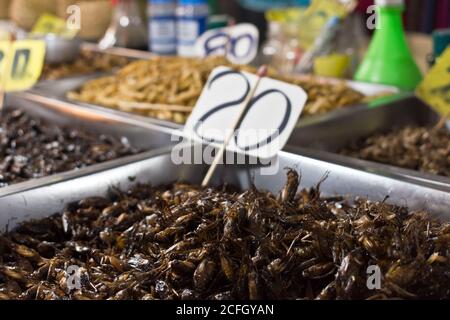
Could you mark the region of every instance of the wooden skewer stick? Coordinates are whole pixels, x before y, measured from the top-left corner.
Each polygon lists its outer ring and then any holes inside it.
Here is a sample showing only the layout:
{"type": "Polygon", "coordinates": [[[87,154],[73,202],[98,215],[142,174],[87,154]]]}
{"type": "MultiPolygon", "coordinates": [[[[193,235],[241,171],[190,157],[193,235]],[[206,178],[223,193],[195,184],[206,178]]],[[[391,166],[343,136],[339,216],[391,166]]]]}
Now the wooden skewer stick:
{"type": "Polygon", "coordinates": [[[257,74],[258,78],[254,86],[250,91],[241,106],[234,122],[229,133],[228,134],[215,157],[202,183],[203,188],[207,186],[212,178],[217,167],[224,154],[226,148],[235,133],[236,128],[241,120],[251,100],[255,94],[261,81],[267,74],[268,70],[267,66],[263,65],[259,69],[257,74]]]}

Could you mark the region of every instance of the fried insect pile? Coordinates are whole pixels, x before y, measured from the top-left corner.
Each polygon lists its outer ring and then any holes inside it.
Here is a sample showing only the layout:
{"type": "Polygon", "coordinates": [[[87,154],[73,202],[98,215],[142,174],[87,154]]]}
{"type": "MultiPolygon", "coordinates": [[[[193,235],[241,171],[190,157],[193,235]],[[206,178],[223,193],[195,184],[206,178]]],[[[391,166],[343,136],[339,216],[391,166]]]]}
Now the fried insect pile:
{"type": "Polygon", "coordinates": [[[378,134],[359,141],[341,151],[342,154],[351,156],[367,160],[388,164],[419,171],[450,177],[450,131],[446,128],[441,128],[415,127],[409,126],[404,128],[395,130],[386,134],[378,134]]]}
{"type": "Polygon", "coordinates": [[[111,54],[82,50],[79,56],[72,63],[63,63],[55,65],[45,65],[42,76],[42,80],[58,80],[66,77],[84,75],[97,72],[105,72],[112,71],[113,69],[122,67],[129,63],[129,59],[128,58],[111,54]]]}
{"type": "Polygon", "coordinates": [[[1,120],[0,143],[0,187],[6,186],[10,184],[20,182],[53,174],[80,168],[90,165],[114,159],[122,156],[134,154],[138,151],[131,147],[125,137],[120,141],[112,137],[103,135],[96,136],[77,130],[66,128],[61,128],[31,117],[20,110],[4,112],[1,120]]]}
{"type": "Polygon", "coordinates": [[[312,76],[293,77],[277,76],[273,76],[285,82],[300,86],[308,95],[308,99],[301,116],[310,116],[323,114],[364,102],[366,98],[363,94],[350,88],[344,81],[333,81],[333,83],[328,83],[312,76]]]}
{"type": "MultiPolygon", "coordinates": [[[[90,103],[179,123],[184,123],[195,105],[212,70],[219,66],[228,66],[237,70],[257,73],[253,67],[242,65],[232,65],[223,57],[215,56],[202,59],[198,59],[174,57],[157,57],[147,60],[133,62],[123,68],[115,75],[103,77],[86,82],[79,91],[68,92],[69,99],[90,103]],[[162,106],[158,111],[151,104],[157,104],[192,107],[178,110],[168,110],[162,106]]],[[[345,83],[329,84],[323,83],[313,78],[304,79],[280,76],[272,70],[270,76],[302,87],[308,94],[309,99],[303,114],[310,115],[323,113],[350,105],[363,101],[364,96],[348,87],[345,83]]]]}
{"type": "Polygon", "coordinates": [[[297,192],[300,177],[290,169],[286,185],[279,196],[253,189],[241,193],[225,189],[202,188],[180,184],[165,188],[154,188],[148,185],[139,185],[125,193],[115,191],[112,199],[88,198],[68,207],[65,212],[42,220],[24,223],[14,231],[0,236],[0,299],[293,299],[321,299],[450,298],[450,225],[435,221],[422,212],[410,213],[405,209],[386,204],[360,200],[350,204],[339,198],[325,199],[320,198],[320,184],[314,189],[297,192]],[[369,266],[379,267],[381,286],[379,290],[367,287],[369,266]],[[79,286],[75,286],[67,271],[70,266],[76,266],[79,286]]]}

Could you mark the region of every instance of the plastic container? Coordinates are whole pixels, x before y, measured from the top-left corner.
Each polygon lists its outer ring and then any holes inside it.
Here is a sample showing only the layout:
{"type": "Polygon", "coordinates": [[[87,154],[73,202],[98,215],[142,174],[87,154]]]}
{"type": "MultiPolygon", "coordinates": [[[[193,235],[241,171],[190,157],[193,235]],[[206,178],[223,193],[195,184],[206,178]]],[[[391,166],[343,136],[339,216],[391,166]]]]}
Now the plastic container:
{"type": "Polygon", "coordinates": [[[271,21],[268,25],[267,40],[264,42],[260,51],[260,65],[268,65],[274,68],[280,67],[280,57],[283,47],[283,32],[281,23],[271,21]]]}
{"type": "Polygon", "coordinates": [[[396,86],[404,90],[414,90],[422,79],[421,73],[411,54],[407,44],[402,22],[402,12],[404,9],[404,2],[401,0],[376,0],[378,17],[377,27],[367,53],[362,63],[356,72],[355,79],[359,81],[377,83],[396,86]]]}
{"type": "Polygon", "coordinates": [[[149,48],[151,52],[161,55],[175,55],[177,43],[176,36],[176,1],[172,0],[149,0],[147,13],[148,17],[149,31],[149,48]]]}
{"type": "MultiPolygon", "coordinates": [[[[113,47],[121,47],[142,50],[146,50],[148,38],[146,25],[140,12],[140,9],[137,2],[132,0],[112,0],[111,3],[114,9],[114,13],[109,27],[104,36],[99,43],[99,47],[102,49],[113,47]]],[[[91,12],[91,19],[95,19],[95,14],[98,16],[102,13],[96,13],[91,12]]]]}
{"type": "Polygon", "coordinates": [[[207,29],[209,9],[207,0],[180,0],[177,10],[177,51],[179,56],[188,57],[192,57],[196,56],[195,48],[195,44],[199,36],[203,34],[207,29]]]}

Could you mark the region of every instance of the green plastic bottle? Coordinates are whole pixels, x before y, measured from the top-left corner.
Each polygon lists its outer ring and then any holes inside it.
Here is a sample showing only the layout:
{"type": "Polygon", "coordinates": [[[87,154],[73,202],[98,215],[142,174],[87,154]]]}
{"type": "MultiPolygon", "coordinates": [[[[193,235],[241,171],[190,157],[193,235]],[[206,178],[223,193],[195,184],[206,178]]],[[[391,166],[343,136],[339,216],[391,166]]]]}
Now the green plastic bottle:
{"type": "Polygon", "coordinates": [[[376,0],[378,24],[374,34],[367,53],[362,63],[359,67],[355,75],[355,80],[373,83],[392,85],[404,90],[414,90],[422,79],[422,75],[408,47],[402,23],[402,13],[404,9],[404,0],[376,0]]]}

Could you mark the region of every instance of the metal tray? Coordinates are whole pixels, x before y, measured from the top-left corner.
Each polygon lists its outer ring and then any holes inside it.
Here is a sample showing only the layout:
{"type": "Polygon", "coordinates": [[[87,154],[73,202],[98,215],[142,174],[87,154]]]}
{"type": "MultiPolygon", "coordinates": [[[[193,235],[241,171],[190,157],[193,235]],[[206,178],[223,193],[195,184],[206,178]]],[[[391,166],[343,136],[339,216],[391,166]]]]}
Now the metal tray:
{"type": "MultiPolygon", "coordinates": [[[[5,109],[20,109],[25,110],[27,114],[44,120],[55,125],[75,128],[95,134],[106,134],[114,137],[118,139],[127,138],[129,142],[133,147],[144,150],[148,150],[155,149],[172,144],[171,139],[171,135],[172,131],[164,127],[159,127],[152,124],[144,123],[140,123],[127,118],[118,117],[106,112],[101,112],[62,102],[51,99],[38,96],[28,93],[16,93],[12,94],[7,94],[5,109]]],[[[0,188],[0,195],[9,194],[41,186],[61,179],[61,174],[54,175],[15,184],[6,187],[0,188]]],[[[88,168],[73,171],[74,176],[83,175],[88,168]]],[[[102,166],[115,166],[116,160],[106,163],[102,166]]]]}
{"type": "MultiPolygon", "coordinates": [[[[450,188],[450,182],[449,178],[402,168],[354,158],[337,154],[339,150],[353,142],[376,133],[388,131],[394,128],[409,125],[417,125],[424,126],[436,124],[441,119],[439,115],[423,102],[413,95],[409,95],[403,99],[374,108],[359,109],[352,112],[346,112],[332,117],[315,120],[304,123],[295,129],[289,140],[285,150],[298,154],[307,155],[348,166],[381,172],[422,181],[450,188]]],[[[450,130],[450,120],[446,124],[450,130]]]]}
{"type": "MultiPolygon", "coordinates": [[[[446,191],[430,187],[425,184],[412,183],[404,179],[400,181],[392,178],[341,166],[310,158],[281,152],[269,168],[274,170],[272,175],[262,175],[261,167],[245,165],[225,166],[220,167],[212,182],[213,186],[227,183],[246,190],[254,183],[257,188],[277,193],[281,190],[285,182],[285,167],[293,167],[302,172],[301,187],[308,188],[315,186],[329,172],[328,179],[320,186],[324,196],[347,195],[351,199],[357,196],[366,197],[374,201],[382,201],[389,195],[388,202],[408,207],[413,210],[425,210],[443,219],[450,219],[450,196],[446,191]]],[[[178,181],[199,184],[209,166],[204,165],[177,165],[172,162],[170,150],[163,149],[133,156],[133,162],[120,159],[117,167],[111,168],[101,164],[95,168],[88,168],[81,177],[65,174],[64,179],[35,189],[26,190],[16,194],[0,195],[0,231],[13,227],[19,222],[30,219],[41,218],[62,211],[66,205],[90,196],[107,196],[112,186],[125,190],[135,183],[150,183],[155,186],[168,184],[178,181]]]]}
{"type": "Polygon", "coordinates": [[[351,88],[355,90],[360,92],[366,96],[373,96],[383,94],[395,94],[400,93],[400,90],[396,87],[388,85],[378,84],[349,80],[335,78],[323,77],[311,75],[295,75],[296,78],[307,80],[312,78],[320,83],[327,84],[333,84],[340,83],[343,81],[351,88]]]}
{"type": "Polygon", "coordinates": [[[28,92],[36,96],[46,97],[65,102],[84,107],[88,109],[104,112],[120,117],[132,119],[137,122],[155,124],[153,125],[168,127],[166,128],[178,129],[183,127],[182,125],[172,122],[144,116],[132,113],[125,112],[102,106],[67,99],[66,94],[70,91],[80,88],[85,82],[108,74],[109,73],[97,73],[88,75],[66,78],[58,80],[44,81],[39,83],[32,88],[28,92]]]}
{"type": "MultiPolygon", "coordinates": [[[[130,61],[141,59],[149,59],[155,56],[150,52],[131,49],[118,47],[114,47],[105,49],[101,49],[98,44],[86,42],[81,43],[81,50],[88,52],[100,53],[122,57],[126,58],[130,61]]],[[[77,77],[90,75],[95,74],[100,74],[97,72],[88,72],[83,74],[71,75],[63,77],[59,79],[49,79],[39,80],[38,84],[42,83],[51,85],[52,84],[63,79],[69,79],[73,77],[77,77]]],[[[113,72],[118,69],[114,68],[110,71],[113,72]]]]}
{"type": "MultiPolygon", "coordinates": [[[[134,114],[109,108],[103,106],[67,99],[66,95],[69,91],[73,91],[78,89],[87,81],[106,75],[106,73],[98,73],[96,74],[67,78],[54,81],[41,82],[32,89],[31,92],[63,101],[67,101],[72,103],[99,110],[107,110],[113,114],[130,115],[139,120],[178,129],[184,126],[173,122],[134,114]]],[[[346,81],[348,86],[362,93],[367,96],[376,96],[383,93],[391,93],[390,100],[395,100],[403,98],[404,94],[399,92],[397,88],[390,86],[351,81],[346,81]]],[[[360,103],[323,114],[301,118],[298,124],[299,126],[307,124],[311,122],[324,120],[337,117],[342,114],[350,113],[356,110],[367,109],[368,103],[360,103]]],[[[343,80],[322,78],[318,78],[320,82],[327,83],[332,83],[343,80]]],[[[375,103],[379,100],[383,100],[387,97],[380,97],[379,99],[376,98],[369,103],[375,103]]],[[[309,77],[302,77],[306,79],[309,77]]]]}

